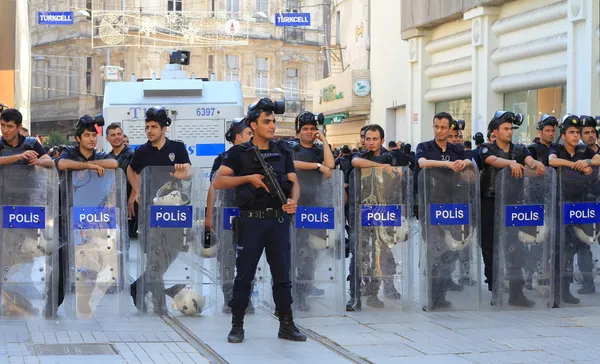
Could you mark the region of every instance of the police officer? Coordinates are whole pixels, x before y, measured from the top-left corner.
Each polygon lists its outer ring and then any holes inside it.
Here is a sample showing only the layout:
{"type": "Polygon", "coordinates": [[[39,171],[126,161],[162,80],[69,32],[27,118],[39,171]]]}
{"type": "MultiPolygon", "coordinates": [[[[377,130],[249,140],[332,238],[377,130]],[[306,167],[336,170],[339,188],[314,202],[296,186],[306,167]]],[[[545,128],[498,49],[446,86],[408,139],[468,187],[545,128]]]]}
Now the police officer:
{"type": "MultiPolygon", "coordinates": [[[[485,268],[485,275],[489,290],[492,291],[493,283],[501,284],[493,281],[494,235],[496,175],[504,168],[510,168],[513,176],[517,178],[523,178],[524,165],[536,170],[537,175],[544,175],[544,164],[533,159],[525,146],[511,143],[513,132],[513,123],[519,126],[522,122],[522,117],[511,112],[497,111],[490,123],[489,127],[496,139],[493,143],[487,143],[481,146],[480,153],[483,167],[481,186],[482,199],[481,208],[481,245],[485,268]]],[[[532,307],[534,302],[526,298],[523,292],[524,280],[510,280],[509,305],[532,307]]],[[[520,272],[523,262],[518,260],[525,258],[516,254],[511,254],[507,260],[514,259],[510,262],[511,270],[520,272]]]]}
{"type": "MultiPolygon", "coordinates": [[[[106,139],[113,149],[108,154],[117,161],[119,168],[123,171],[126,176],[127,172],[127,169],[133,157],[133,152],[124,142],[124,135],[120,125],[116,123],[112,123],[106,127],[106,139]]],[[[128,233],[130,238],[136,238],[137,222],[135,217],[128,219],[128,233]]],[[[129,199],[132,190],[131,185],[128,181],[127,184],[127,198],[129,199]]],[[[129,250],[129,242],[128,240],[126,248],[127,254],[129,250]]]]}
{"type": "MultiPolygon", "coordinates": [[[[135,216],[135,203],[139,204],[140,182],[140,174],[146,166],[174,166],[173,177],[177,179],[189,179],[192,171],[188,152],[182,142],[166,138],[167,127],[171,125],[171,120],[167,115],[167,110],[161,106],[149,108],[146,112],[145,129],[148,142],[139,146],[135,151],[130,164],[127,168],[127,174],[128,180],[132,187],[132,191],[128,201],[128,212],[130,217],[135,216]]],[[[166,270],[178,255],[174,250],[180,249],[181,236],[176,235],[172,238],[167,239],[168,259],[160,268],[166,270]]],[[[143,310],[143,302],[138,302],[137,291],[141,276],[132,283],[130,293],[137,308],[143,310]]],[[[182,284],[177,284],[165,290],[166,294],[173,297],[186,286],[182,284]]],[[[152,297],[159,306],[154,308],[159,311],[164,309],[163,304],[164,294],[155,292],[152,297]]],[[[146,272],[141,273],[150,276],[150,263],[146,272]]],[[[161,181],[154,185],[162,185],[161,181]]]]}
{"type": "MultiPolygon", "coordinates": [[[[416,152],[416,157],[418,165],[416,173],[417,177],[422,168],[447,168],[455,172],[460,172],[472,165],[471,161],[465,154],[465,150],[455,137],[454,139],[455,143],[450,143],[450,135],[455,132],[460,128],[458,123],[454,120],[450,114],[446,112],[441,112],[434,115],[433,122],[435,139],[418,144],[416,152]]],[[[451,303],[445,299],[446,291],[462,291],[462,286],[458,285],[451,279],[432,281],[433,303],[433,308],[447,308],[451,306],[451,303]]],[[[460,252],[448,251],[439,256],[443,272],[437,276],[448,277],[454,269],[455,263],[459,256],[460,252]]],[[[446,186],[444,182],[440,181],[440,190],[432,192],[438,193],[441,198],[450,195],[452,192],[445,193],[447,188],[453,189],[457,186],[446,186]]],[[[435,244],[435,242],[425,242],[428,244],[435,244]]]]}
{"type": "MultiPolygon", "coordinates": [[[[89,170],[94,171],[100,176],[105,176],[105,169],[114,169],[118,168],[118,163],[106,153],[95,149],[97,144],[97,136],[96,125],[103,125],[103,120],[95,118],[89,115],[85,115],[79,119],[76,127],[75,138],[78,144],[77,146],[66,146],[63,150],[58,158],[54,160],[55,164],[59,171],[74,171],[89,170]]],[[[59,269],[63,270],[68,269],[68,247],[63,245],[59,250],[59,269]]],[[[60,306],[64,298],[64,275],[59,272],[58,302],[57,307],[60,306]]],[[[89,313],[91,309],[87,300],[78,300],[78,312],[83,313],[89,313]]],[[[59,229],[59,236],[66,242],[67,234],[64,224],[60,224],[59,229]]],[[[61,211],[62,215],[68,212],[61,211]]]]}
{"type": "Polygon", "coordinates": [[[589,147],[596,153],[600,153],[600,147],[597,143],[598,135],[598,130],[596,129],[597,125],[597,120],[593,117],[584,115],[580,115],[580,119],[583,125],[582,134],[581,138],[585,144],[589,147]]]}
{"type": "MultiPolygon", "coordinates": [[[[294,154],[294,166],[296,170],[306,171],[301,182],[305,184],[300,186],[303,192],[298,203],[302,206],[313,206],[319,203],[316,198],[314,189],[322,182],[321,175],[328,179],[332,177],[332,170],[335,166],[334,157],[326,137],[324,133],[319,132],[317,125],[324,122],[323,114],[316,115],[310,112],[303,112],[295,118],[295,128],[298,139],[291,144],[294,154]],[[317,139],[323,144],[315,144],[317,139]]],[[[297,230],[296,249],[303,251],[304,262],[297,269],[301,273],[298,279],[302,281],[312,281],[314,278],[316,251],[310,246],[308,232],[304,230],[297,230]]],[[[300,311],[309,311],[310,307],[307,301],[308,295],[322,296],[325,291],[310,284],[298,284],[297,290],[297,306],[300,311]]]]}
{"type": "Polygon", "coordinates": [[[306,336],[299,332],[293,321],[290,271],[291,267],[290,238],[290,215],[296,212],[300,191],[293,162],[292,150],[285,141],[272,141],[275,133],[275,114],[283,114],[285,106],[281,101],[274,102],[265,97],[249,107],[247,117],[254,136],[249,142],[237,145],[228,150],[213,182],[214,189],[227,189],[236,188],[236,197],[240,210],[240,218],[234,221],[234,231],[237,248],[236,269],[232,298],[229,304],[232,309],[232,327],[227,340],[232,343],[242,342],[244,338],[243,322],[245,311],[248,305],[251,287],[262,252],[265,251],[273,279],[273,295],[280,322],[278,338],[296,341],[306,341],[306,336]],[[256,153],[261,153],[264,159],[273,169],[287,199],[284,205],[265,184],[262,167],[256,153]]]}
{"type": "Polygon", "coordinates": [[[473,138],[475,142],[476,147],[471,153],[471,157],[473,161],[477,166],[481,171],[481,169],[482,165],[479,154],[480,149],[484,142],[484,138],[483,133],[479,132],[477,132],[473,138]]]}
{"type": "MultiPolygon", "coordinates": [[[[237,145],[248,142],[252,137],[252,129],[248,126],[247,118],[241,119],[234,119],[229,129],[225,134],[225,139],[234,145],[237,145]]],[[[208,191],[207,200],[207,208],[205,220],[205,228],[212,231],[213,225],[213,209],[215,197],[215,192],[212,184],[216,173],[220,167],[227,152],[222,152],[214,160],[210,175],[210,179],[211,185],[208,191]]],[[[232,299],[233,283],[225,282],[225,278],[222,287],[224,298],[224,304],[221,311],[228,314],[232,312],[228,302],[232,299]]],[[[221,262],[220,271],[221,277],[223,278],[225,271],[234,271],[235,265],[235,256],[231,255],[227,255],[228,260],[221,262]]],[[[254,313],[255,310],[250,300],[246,313],[254,313]]],[[[223,247],[218,248],[223,249],[223,247]]]]}
{"type": "MultiPolygon", "coordinates": [[[[387,167],[400,166],[392,154],[383,150],[385,136],[383,128],[376,124],[372,124],[367,127],[365,135],[365,143],[367,151],[353,158],[352,162],[352,166],[357,169],[377,167],[387,167]]],[[[362,245],[367,244],[371,234],[375,244],[378,244],[381,250],[380,257],[382,261],[372,261],[368,262],[368,267],[360,267],[372,272],[380,269],[378,267],[380,264],[382,273],[387,277],[393,277],[395,273],[395,262],[391,249],[385,242],[377,241],[377,236],[374,232],[364,233],[363,240],[355,242],[362,245]]],[[[364,290],[367,296],[366,304],[375,308],[380,308],[384,307],[384,303],[378,298],[378,293],[382,282],[372,278],[370,282],[365,282],[364,290]]],[[[393,279],[388,278],[383,280],[384,290],[384,294],[387,298],[400,300],[401,296],[394,286],[393,279]]],[[[360,298],[360,293],[351,291],[351,298],[347,305],[347,310],[352,311],[360,308],[361,303],[360,298]]],[[[351,262],[350,273],[351,290],[354,282],[361,282],[359,278],[354,276],[356,262],[354,258],[351,262]]],[[[367,261],[368,257],[362,257],[367,261]]],[[[362,186],[363,191],[366,186],[362,186]]],[[[355,188],[361,188],[359,185],[355,188]]]]}
{"type": "Polygon", "coordinates": [[[537,125],[538,135],[538,140],[532,144],[528,146],[528,149],[532,158],[542,163],[546,166],[548,166],[548,159],[551,145],[553,144],[555,137],[555,129],[558,124],[557,118],[549,114],[544,114],[541,118],[537,125]]]}
{"type": "MultiPolygon", "coordinates": [[[[563,167],[587,175],[592,174],[592,167],[600,166],[600,156],[586,144],[580,144],[582,126],[586,125],[576,115],[566,114],[561,125],[561,137],[564,142],[563,146],[555,143],[550,150],[549,161],[551,167],[563,167]]],[[[579,266],[583,276],[583,286],[578,290],[578,294],[590,294],[596,292],[592,271],[593,267],[592,256],[590,246],[578,239],[574,231],[574,226],[567,226],[565,233],[563,264],[557,259],[556,273],[555,277],[559,278],[561,271],[573,272],[573,257],[577,254],[579,266]]],[[[563,178],[565,184],[562,189],[565,201],[584,201],[588,191],[580,187],[569,188],[568,174],[564,173],[563,178]]],[[[562,283],[555,280],[557,293],[562,291],[562,301],[569,304],[577,304],[581,301],[572,295],[569,287],[573,277],[569,276],[563,278],[562,283]],[[558,289],[558,284],[562,284],[561,290],[558,289]]],[[[556,251],[561,251],[559,244],[556,251]]]]}
{"type": "Polygon", "coordinates": [[[21,133],[22,127],[22,114],[16,109],[9,108],[2,111],[0,115],[0,128],[2,136],[0,139],[0,165],[20,165],[41,166],[49,169],[55,166],[43,147],[36,138],[23,136],[21,133]]]}

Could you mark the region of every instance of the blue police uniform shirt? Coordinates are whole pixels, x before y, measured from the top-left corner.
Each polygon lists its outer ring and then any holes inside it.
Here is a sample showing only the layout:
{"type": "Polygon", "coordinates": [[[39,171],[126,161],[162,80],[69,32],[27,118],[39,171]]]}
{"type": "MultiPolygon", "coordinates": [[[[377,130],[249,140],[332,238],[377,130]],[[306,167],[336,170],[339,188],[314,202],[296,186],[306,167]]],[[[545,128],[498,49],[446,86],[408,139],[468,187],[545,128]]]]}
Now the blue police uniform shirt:
{"type": "Polygon", "coordinates": [[[130,166],[136,173],[140,174],[143,169],[148,166],[173,166],[176,164],[191,164],[188,152],[183,142],[167,139],[161,150],[153,146],[150,141],[140,146],[135,151],[130,166]]]}
{"type": "Polygon", "coordinates": [[[91,155],[88,159],[80,153],[79,146],[67,146],[60,155],[55,161],[56,166],[58,166],[59,161],[63,159],[68,160],[80,162],[94,161],[99,160],[112,159],[112,157],[107,153],[100,151],[93,150],[91,155]]]}
{"type": "Polygon", "coordinates": [[[564,145],[554,144],[550,148],[550,154],[554,154],[559,158],[573,162],[580,161],[578,160],[592,159],[596,153],[591,148],[586,145],[580,145],[576,146],[574,155],[571,155],[564,147],[564,145]]]}
{"type": "Polygon", "coordinates": [[[323,163],[324,159],[324,154],[323,149],[315,144],[310,148],[303,147],[299,142],[292,147],[294,154],[294,160],[299,161],[311,163],[323,163]]]}
{"type": "Polygon", "coordinates": [[[450,162],[467,159],[463,145],[447,143],[446,150],[442,150],[440,146],[433,140],[430,141],[419,143],[416,150],[416,171],[415,176],[417,176],[421,169],[418,162],[422,157],[428,160],[445,161],[450,161],[450,162]]]}
{"type": "Polygon", "coordinates": [[[226,153],[227,152],[222,152],[216,157],[213,163],[213,165],[211,169],[210,176],[209,178],[210,182],[213,182],[215,175],[218,170],[222,164],[222,162],[226,153]]]}
{"type": "MultiPolygon", "coordinates": [[[[8,151],[15,149],[19,149],[23,144],[26,140],[28,138],[19,134],[18,139],[18,144],[14,147],[10,146],[1,136],[0,138],[0,142],[7,151],[6,155],[21,154],[19,153],[11,153],[8,151]]],[[[42,157],[42,156],[47,154],[43,146],[36,140],[33,146],[32,150],[38,153],[38,158],[42,157]]],[[[19,161],[13,165],[27,165],[30,163],[26,160],[19,161]]]]}
{"type": "Polygon", "coordinates": [[[119,168],[123,170],[124,174],[125,172],[126,174],[127,168],[131,162],[132,159],[135,152],[128,147],[126,145],[118,155],[114,155],[114,150],[111,150],[108,154],[111,158],[115,159],[118,163],[119,168]]]}

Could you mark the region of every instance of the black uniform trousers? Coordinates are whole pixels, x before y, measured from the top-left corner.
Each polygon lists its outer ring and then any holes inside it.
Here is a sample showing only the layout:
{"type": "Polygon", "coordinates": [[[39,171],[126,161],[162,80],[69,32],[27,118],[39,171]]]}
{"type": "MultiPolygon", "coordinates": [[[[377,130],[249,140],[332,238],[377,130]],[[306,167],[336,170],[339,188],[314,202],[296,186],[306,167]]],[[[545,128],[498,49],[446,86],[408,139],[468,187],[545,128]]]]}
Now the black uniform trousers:
{"type": "Polygon", "coordinates": [[[240,231],[234,234],[240,238],[237,242],[236,275],[234,282],[232,300],[228,303],[234,312],[244,312],[248,306],[251,292],[251,288],[262,252],[265,251],[272,278],[272,288],[276,309],[280,313],[291,313],[292,296],[291,291],[292,285],[290,276],[291,262],[290,233],[290,223],[288,215],[277,219],[268,219],[240,218],[238,227],[240,231]]]}
{"type": "Polygon", "coordinates": [[[484,272],[489,291],[492,291],[493,275],[494,234],[495,204],[495,199],[483,197],[481,201],[481,237],[480,241],[484,263],[484,272]]]}

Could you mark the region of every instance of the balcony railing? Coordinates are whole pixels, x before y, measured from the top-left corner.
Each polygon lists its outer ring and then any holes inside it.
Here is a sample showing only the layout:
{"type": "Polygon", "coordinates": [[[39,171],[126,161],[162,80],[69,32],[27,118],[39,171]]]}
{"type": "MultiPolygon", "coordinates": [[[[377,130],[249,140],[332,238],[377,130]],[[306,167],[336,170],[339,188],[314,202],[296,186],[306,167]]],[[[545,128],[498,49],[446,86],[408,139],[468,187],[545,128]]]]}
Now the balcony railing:
{"type": "Polygon", "coordinates": [[[288,114],[298,114],[304,111],[305,111],[305,101],[301,100],[286,100],[285,103],[285,113],[288,114]]]}
{"type": "Polygon", "coordinates": [[[300,42],[305,40],[305,31],[304,29],[294,28],[285,28],[284,31],[284,41],[296,41],[300,42]]]}

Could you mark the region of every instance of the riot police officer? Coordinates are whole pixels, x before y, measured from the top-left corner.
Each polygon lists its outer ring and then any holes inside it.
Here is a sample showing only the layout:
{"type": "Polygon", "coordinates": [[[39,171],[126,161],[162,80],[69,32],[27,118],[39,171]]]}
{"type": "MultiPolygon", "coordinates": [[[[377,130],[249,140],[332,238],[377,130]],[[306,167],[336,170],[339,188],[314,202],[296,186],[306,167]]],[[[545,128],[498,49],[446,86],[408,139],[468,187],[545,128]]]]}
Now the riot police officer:
{"type": "MultiPolygon", "coordinates": [[[[574,115],[566,114],[561,125],[561,138],[565,141],[563,145],[555,144],[550,148],[549,162],[550,166],[568,168],[585,175],[592,175],[592,167],[600,166],[600,156],[586,144],[579,144],[583,121],[574,115]]],[[[573,272],[573,257],[577,254],[579,266],[583,276],[583,285],[576,293],[581,294],[590,294],[596,292],[592,271],[593,265],[590,245],[581,241],[574,232],[575,226],[571,225],[566,228],[564,242],[557,242],[564,245],[564,264],[557,260],[556,273],[555,277],[559,278],[562,271],[573,272]]],[[[562,291],[562,302],[569,304],[577,304],[581,301],[570,293],[571,276],[565,276],[560,283],[555,278],[556,292],[562,291]],[[562,285],[559,290],[558,284],[562,285]]],[[[562,192],[566,201],[577,202],[583,197],[584,202],[588,191],[577,188],[569,188],[569,178],[564,173],[562,192]]],[[[559,245],[556,250],[557,254],[562,251],[559,245]]]]}
{"type": "MultiPolygon", "coordinates": [[[[493,285],[501,282],[493,282],[494,239],[496,176],[502,168],[510,168],[513,176],[517,178],[523,178],[524,165],[536,170],[537,175],[544,175],[544,164],[533,159],[525,146],[512,143],[513,129],[522,123],[521,115],[505,111],[497,111],[490,123],[489,128],[497,139],[493,143],[485,143],[480,150],[480,155],[483,167],[481,186],[482,199],[481,208],[481,245],[485,268],[485,276],[487,280],[488,288],[491,292],[493,285]]],[[[523,292],[524,280],[510,280],[509,305],[532,307],[534,302],[526,298],[523,292]]],[[[511,270],[517,271],[521,269],[522,262],[515,261],[511,263],[511,270]]],[[[525,259],[512,253],[511,257],[525,259]]]]}
{"type": "Polygon", "coordinates": [[[282,141],[276,142],[272,140],[275,133],[275,114],[283,114],[286,105],[280,101],[274,102],[267,98],[263,98],[249,107],[247,117],[254,136],[249,142],[237,145],[228,150],[213,182],[214,189],[227,189],[236,188],[236,200],[240,209],[240,217],[234,221],[234,231],[237,248],[236,269],[232,298],[229,304],[232,309],[232,327],[227,340],[232,343],[242,342],[244,338],[243,322],[245,311],[248,305],[251,287],[262,252],[265,251],[273,279],[273,295],[280,322],[278,338],[296,341],[306,341],[306,336],[299,332],[293,321],[290,270],[291,266],[290,241],[290,215],[295,213],[300,193],[294,166],[292,152],[287,143],[282,141]],[[276,181],[267,181],[257,153],[261,155],[265,162],[271,166],[276,176],[276,181]],[[280,184],[282,196],[275,192],[276,183],[280,184]]]}
{"type": "Polygon", "coordinates": [[[528,146],[530,154],[534,159],[541,162],[546,166],[548,166],[548,159],[551,145],[553,144],[555,137],[555,129],[558,124],[557,118],[549,114],[544,114],[541,118],[537,125],[538,135],[538,140],[532,144],[528,146]]]}
{"type": "MultiPolygon", "coordinates": [[[[233,120],[231,125],[225,134],[225,139],[234,145],[236,145],[248,142],[252,137],[252,129],[249,127],[247,118],[233,120]]],[[[211,186],[209,188],[207,196],[207,208],[205,222],[205,228],[209,231],[213,229],[213,209],[215,198],[215,192],[212,184],[216,173],[222,164],[224,158],[227,152],[222,152],[214,160],[210,175],[211,186]]],[[[224,304],[222,308],[222,313],[231,313],[231,309],[228,302],[232,299],[233,284],[223,279],[226,271],[233,271],[235,267],[235,255],[227,255],[227,258],[232,258],[231,260],[221,261],[220,272],[223,282],[222,289],[224,297],[224,304]]],[[[251,300],[246,311],[248,313],[254,313],[254,309],[251,300]]],[[[221,245],[219,249],[225,249],[221,245]]]]}
{"type": "Polygon", "coordinates": [[[0,165],[11,165],[20,164],[18,165],[42,166],[50,169],[55,166],[43,147],[36,138],[23,136],[21,133],[22,127],[22,114],[16,109],[9,108],[2,111],[0,115],[0,126],[1,130],[0,145],[0,165]]]}
{"type": "MultiPolygon", "coordinates": [[[[294,152],[294,166],[296,170],[308,171],[302,175],[301,186],[303,192],[300,197],[299,206],[311,206],[319,204],[315,199],[315,187],[321,183],[321,173],[327,179],[331,178],[335,163],[333,155],[325,134],[318,131],[318,125],[324,124],[324,114],[316,115],[310,112],[303,112],[296,117],[295,128],[298,139],[291,146],[294,152]],[[316,144],[317,139],[323,144],[316,144]]],[[[304,260],[298,268],[301,273],[298,279],[302,281],[312,281],[314,277],[316,253],[309,243],[309,234],[305,231],[300,229],[297,233],[296,250],[302,250],[304,260]]],[[[307,301],[308,295],[319,296],[324,294],[323,290],[306,283],[299,284],[296,288],[297,307],[301,311],[309,311],[310,307],[307,301]]]]}
{"type": "Polygon", "coordinates": [[[598,135],[597,125],[597,121],[594,117],[583,115],[581,115],[580,118],[583,126],[581,140],[596,153],[600,153],[600,147],[597,143],[598,135]]]}

